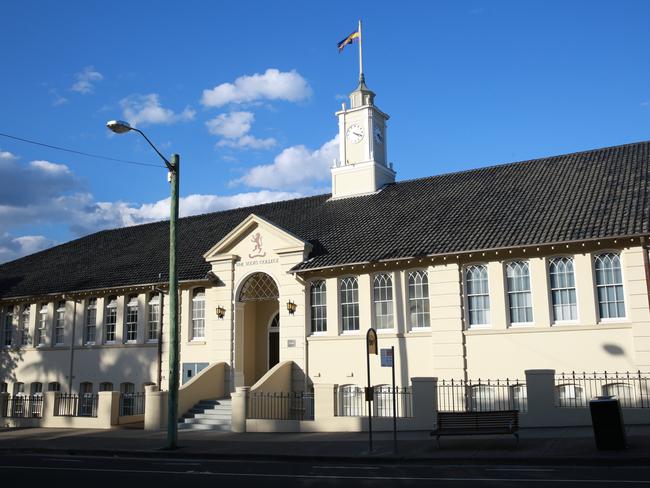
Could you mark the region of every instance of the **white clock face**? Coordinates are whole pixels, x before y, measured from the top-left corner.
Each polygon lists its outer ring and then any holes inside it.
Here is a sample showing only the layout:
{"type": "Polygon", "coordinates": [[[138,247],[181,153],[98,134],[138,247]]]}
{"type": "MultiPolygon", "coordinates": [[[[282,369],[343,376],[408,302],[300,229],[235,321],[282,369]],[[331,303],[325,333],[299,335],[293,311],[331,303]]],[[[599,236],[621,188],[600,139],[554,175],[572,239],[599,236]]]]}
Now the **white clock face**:
{"type": "Polygon", "coordinates": [[[357,124],[352,124],[348,129],[346,135],[348,141],[352,143],[359,143],[363,139],[364,135],[364,128],[357,124]]]}
{"type": "Polygon", "coordinates": [[[374,138],[377,144],[383,144],[384,140],[383,133],[380,128],[375,128],[374,133],[374,138]]]}

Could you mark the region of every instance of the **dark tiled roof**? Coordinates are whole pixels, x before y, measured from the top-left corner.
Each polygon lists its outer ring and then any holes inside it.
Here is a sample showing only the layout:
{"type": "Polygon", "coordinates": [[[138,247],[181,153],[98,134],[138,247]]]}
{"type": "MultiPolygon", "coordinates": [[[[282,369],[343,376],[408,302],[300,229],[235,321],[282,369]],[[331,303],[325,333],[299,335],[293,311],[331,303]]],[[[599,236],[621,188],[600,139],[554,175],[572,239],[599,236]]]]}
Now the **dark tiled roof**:
{"type": "MultiPolygon", "coordinates": [[[[332,201],[329,194],[184,218],[179,221],[179,276],[181,280],[202,279],[210,268],[201,256],[252,212],[314,244],[310,258],[295,269],[302,270],[385,259],[632,235],[649,234],[649,189],[650,141],[430,177],[393,184],[376,194],[332,201]]],[[[167,279],[168,249],[168,222],[156,223],[99,232],[0,266],[0,298],[159,282],[167,279]]]]}

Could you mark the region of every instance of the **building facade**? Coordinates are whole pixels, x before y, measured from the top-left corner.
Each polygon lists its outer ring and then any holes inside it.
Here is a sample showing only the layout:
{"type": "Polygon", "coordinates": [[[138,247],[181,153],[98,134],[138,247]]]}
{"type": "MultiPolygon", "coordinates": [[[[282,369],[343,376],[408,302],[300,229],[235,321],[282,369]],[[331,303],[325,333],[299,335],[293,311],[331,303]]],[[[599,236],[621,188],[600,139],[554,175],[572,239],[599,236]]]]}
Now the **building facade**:
{"type": "MultiPolygon", "coordinates": [[[[186,218],[179,221],[180,336],[182,383],[212,363],[228,364],[228,389],[254,384],[281,361],[294,361],[292,390],[310,390],[314,384],[364,385],[366,372],[365,335],[369,327],[376,329],[380,348],[394,347],[398,385],[408,385],[411,377],[435,377],[447,379],[522,378],[525,370],[550,368],[559,371],[647,371],[650,367],[650,267],[648,263],[650,143],[646,142],[395,183],[395,173],[387,152],[387,115],[378,109],[363,77],[350,97],[350,107],[339,110],[340,158],[332,167],[332,194],[186,218]]],[[[140,391],[149,383],[166,389],[169,380],[166,222],[101,232],[0,266],[1,387],[12,394],[52,390],[82,393],[105,390],[140,391]]],[[[390,384],[390,370],[375,365],[374,384],[390,384]]]]}

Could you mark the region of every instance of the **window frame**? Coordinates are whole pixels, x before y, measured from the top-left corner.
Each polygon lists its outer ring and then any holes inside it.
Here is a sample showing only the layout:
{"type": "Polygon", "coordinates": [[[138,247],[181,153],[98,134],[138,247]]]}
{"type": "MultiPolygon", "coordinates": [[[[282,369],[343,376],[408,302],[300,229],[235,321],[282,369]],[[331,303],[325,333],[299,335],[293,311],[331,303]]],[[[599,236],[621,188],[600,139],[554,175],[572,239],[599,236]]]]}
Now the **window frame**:
{"type": "Polygon", "coordinates": [[[21,308],[19,320],[20,335],[20,339],[19,343],[20,347],[24,347],[29,346],[29,333],[31,318],[31,304],[24,304],[21,308]]]}
{"type": "Polygon", "coordinates": [[[309,302],[309,331],[311,335],[326,335],[327,333],[327,289],[327,280],[324,278],[312,278],[309,282],[308,292],[309,302]],[[313,292],[315,283],[321,283],[320,288],[325,288],[321,291],[316,292],[322,294],[323,298],[322,302],[318,304],[314,304],[314,297],[313,292]],[[322,316],[315,318],[313,313],[316,307],[324,312],[322,316]],[[319,321],[323,325],[322,330],[315,330],[314,325],[315,320],[319,321]]]}
{"type": "Polygon", "coordinates": [[[370,275],[371,279],[371,284],[370,289],[371,293],[370,298],[371,298],[372,320],[373,326],[378,333],[391,333],[396,331],[396,323],[397,323],[395,315],[396,310],[395,295],[395,277],[393,272],[389,271],[382,271],[370,275]],[[375,297],[376,280],[383,277],[387,277],[390,282],[390,299],[381,300],[377,301],[375,297]],[[390,315],[383,315],[380,317],[390,317],[391,327],[379,327],[376,303],[386,303],[390,305],[390,315]]]}
{"type": "Polygon", "coordinates": [[[104,327],[103,335],[105,344],[115,344],[117,341],[117,320],[118,300],[118,296],[114,295],[105,297],[104,302],[104,327]],[[108,320],[109,316],[114,320],[111,324],[108,320]],[[112,334],[112,339],[109,339],[109,334],[112,334]],[[109,315],[109,309],[111,312],[109,315]]]}
{"type": "Polygon", "coordinates": [[[34,347],[45,347],[46,345],[47,330],[49,311],[49,303],[45,302],[38,303],[40,306],[37,311],[38,318],[35,327],[34,347]]]}
{"type": "Polygon", "coordinates": [[[146,323],[146,343],[157,343],[160,335],[159,327],[162,301],[161,298],[160,293],[152,292],[147,294],[146,323]],[[154,322],[152,319],[152,310],[157,309],[155,313],[156,317],[154,322]],[[154,335],[152,332],[152,324],[155,324],[153,329],[154,335]],[[156,336],[152,339],[152,335],[156,336]]]}
{"type": "Polygon", "coordinates": [[[189,329],[190,335],[190,342],[206,342],[206,307],[207,295],[205,287],[196,287],[191,289],[190,308],[190,325],[189,329]],[[196,305],[198,303],[202,303],[202,317],[195,317],[196,305]],[[198,335],[196,333],[199,329],[196,324],[202,321],[202,335],[198,335]],[[196,298],[199,292],[201,289],[203,294],[201,299],[196,298]]]}
{"type": "Polygon", "coordinates": [[[557,254],[546,259],[546,267],[548,290],[549,309],[551,323],[553,326],[572,325],[579,323],[580,319],[580,313],[578,287],[578,283],[576,269],[575,256],[567,254],[557,254]],[[575,293],[575,312],[576,318],[568,320],[557,320],[555,317],[555,305],[553,301],[553,290],[565,290],[571,288],[559,288],[555,289],[552,287],[551,268],[554,260],[560,260],[562,259],[569,259],[572,261],[573,269],[573,289],[575,293]]]}
{"type": "Polygon", "coordinates": [[[67,309],[67,300],[60,300],[56,302],[56,307],[54,311],[53,330],[53,337],[52,343],[54,347],[61,347],[65,346],[65,317],[67,309]],[[59,333],[61,331],[61,341],[58,343],[59,333]],[[62,317],[58,314],[63,313],[62,317]],[[59,327],[60,323],[63,326],[59,327]]]}
{"type": "Polygon", "coordinates": [[[596,315],[599,323],[608,323],[625,322],[629,320],[628,315],[628,309],[629,301],[627,295],[625,283],[624,269],[622,257],[622,251],[618,250],[607,249],[592,253],[592,259],[591,259],[593,274],[593,286],[596,310],[596,315]],[[622,292],[624,315],[620,317],[613,317],[603,318],[601,314],[601,308],[598,291],[599,287],[603,287],[620,286],[616,284],[598,285],[598,279],[596,265],[597,260],[601,255],[614,254],[618,257],[620,268],[621,280],[620,284],[622,292]]]}
{"type": "Polygon", "coordinates": [[[420,267],[404,270],[404,284],[405,310],[407,329],[410,332],[418,332],[431,330],[431,309],[430,288],[428,268],[423,268],[420,267]],[[426,300],[426,313],[428,325],[422,326],[414,326],[411,322],[411,310],[410,279],[411,273],[424,273],[427,280],[427,292],[426,297],[414,298],[417,300],[426,300]]]}
{"type": "Polygon", "coordinates": [[[530,327],[534,326],[535,320],[535,313],[533,299],[533,281],[531,271],[530,259],[514,259],[503,262],[503,275],[505,292],[507,320],[508,326],[513,328],[524,327],[530,327]],[[526,322],[513,322],[511,311],[512,307],[510,298],[511,294],[520,293],[527,293],[524,291],[510,291],[508,284],[508,266],[509,266],[515,263],[525,263],[528,271],[528,277],[529,287],[527,291],[530,295],[531,320],[526,322]]]}
{"type": "MultiPolygon", "coordinates": [[[[347,276],[339,277],[337,281],[338,305],[340,322],[339,329],[341,334],[360,334],[360,316],[359,275],[349,275],[347,276]],[[343,301],[343,281],[353,280],[356,283],[356,301],[346,302],[343,301]],[[345,324],[344,310],[344,306],[354,307],[356,303],[356,315],[349,315],[347,320],[356,318],[356,328],[352,329],[348,328],[344,328],[345,324]]],[[[350,293],[347,290],[346,293],[350,293]]],[[[354,292],[355,290],[350,290],[354,292]]]]}
{"type": "Polygon", "coordinates": [[[139,303],[139,295],[135,294],[130,294],[125,297],[124,312],[124,321],[123,342],[126,344],[134,344],[138,342],[138,324],[140,316],[139,303]],[[134,339],[129,337],[134,333],[134,339]],[[134,316],[136,320],[132,320],[134,316]]]}
{"type": "Polygon", "coordinates": [[[464,265],[462,269],[463,289],[463,295],[465,312],[464,316],[466,325],[466,330],[487,329],[492,328],[492,303],[490,291],[489,276],[489,263],[485,262],[476,262],[464,265]],[[468,271],[472,268],[477,268],[479,267],[484,267],[487,274],[487,294],[473,294],[470,296],[487,296],[488,302],[487,315],[488,319],[486,323],[476,324],[471,324],[470,297],[467,276],[468,271]]]}
{"type": "Polygon", "coordinates": [[[86,300],[86,304],[84,320],[84,324],[83,341],[85,345],[93,345],[96,343],[97,325],[97,298],[91,297],[86,300]],[[89,319],[91,315],[90,311],[94,311],[94,322],[92,326],[89,323],[89,319]],[[93,333],[93,339],[89,341],[89,336],[88,332],[92,327],[93,333]],[[94,299],[94,305],[92,302],[94,299]]]}

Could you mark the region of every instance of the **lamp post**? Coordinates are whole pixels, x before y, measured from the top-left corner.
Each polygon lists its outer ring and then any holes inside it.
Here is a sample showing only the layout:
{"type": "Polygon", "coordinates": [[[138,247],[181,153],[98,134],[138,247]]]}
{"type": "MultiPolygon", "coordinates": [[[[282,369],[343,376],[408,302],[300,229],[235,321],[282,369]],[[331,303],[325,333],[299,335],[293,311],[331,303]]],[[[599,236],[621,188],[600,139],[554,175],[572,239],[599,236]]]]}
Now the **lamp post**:
{"type": "Polygon", "coordinates": [[[179,195],[179,168],[180,158],[179,154],[173,154],[171,162],[166,159],[142,131],[123,121],[113,120],[105,124],[113,133],[121,134],[131,131],[139,132],[164,162],[168,170],[171,189],[169,240],[169,303],[170,323],[169,384],[167,430],[167,449],[175,449],[177,445],[178,391],[179,387],[179,350],[178,327],[178,284],[176,258],[177,254],[176,250],[177,238],[176,228],[178,219],[179,195]]]}

